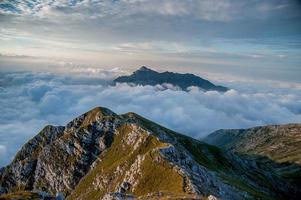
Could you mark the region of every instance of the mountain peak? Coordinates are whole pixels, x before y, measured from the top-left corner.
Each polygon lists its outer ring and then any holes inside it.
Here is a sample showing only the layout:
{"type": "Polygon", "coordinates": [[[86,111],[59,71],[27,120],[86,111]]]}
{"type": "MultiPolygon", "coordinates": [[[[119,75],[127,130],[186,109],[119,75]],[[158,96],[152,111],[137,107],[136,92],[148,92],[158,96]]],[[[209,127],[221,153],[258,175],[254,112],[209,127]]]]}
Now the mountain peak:
{"type": "Polygon", "coordinates": [[[140,67],[137,71],[155,71],[145,66],[140,67]]]}
{"type": "Polygon", "coordinates": [[[215,85],[209,81],[200,77],[190,74],[183,74],[171,72],[166,71],[166,72],[161,73],[153,70],[144,66],[143,66],[137,70],[132,74],[128,76],[121,76],[115,79],[113,83],[132,83],[138,85],[161,85],[166,83],[171,84],[175,86],[177,86],[183,90],[187,90],[188,87],[195,86],[200,88],[204,90],[213,90],[217,91],[224,92],[228,90],[228,88],[221,86],[215,85]]]}
{"type": "Polygon", "coordinates": [[[111,110],[105,107],[102,107],[98,106],[94,108],[87,112],[88,113],[95,113],[95,112],[102,116],[114,116],[118,115],[111,110]]]}
{"type": "Polygon", "coordinates": [[[108,118],[119,118],[119,116],[115,113],[109,109],[104,107],[96,107],[79,116],[67,124],[67,128],[71,127],[80,128],[88,126],[100,120],[104,120],[108,118]]]}

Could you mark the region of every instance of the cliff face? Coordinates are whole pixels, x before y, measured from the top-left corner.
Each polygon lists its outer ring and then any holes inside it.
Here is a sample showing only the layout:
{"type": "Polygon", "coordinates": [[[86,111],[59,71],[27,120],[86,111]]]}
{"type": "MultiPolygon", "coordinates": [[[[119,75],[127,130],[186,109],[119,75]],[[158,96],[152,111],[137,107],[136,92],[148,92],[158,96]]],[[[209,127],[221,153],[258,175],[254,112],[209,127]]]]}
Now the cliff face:
{"type": "Polygon", "coordinates": [[[105,108],[98,107],[73,120],[64,127],[47,126],[20,150],[11,164],[2,171],[0,183],[2,193],[18,193],[26,191],[39,192],[43,191],[53,196],[58,193],[69,199],[156,199],[165,198],[198,199],[203,198],[236,199],[257,198],[268,199],[285,198],[296,199],[301,190],[269,170],[269,166],[260,165],[252,159],[240,157],[231,153],[224,153],[215,147],[172,131],[133,113],[118,115],[105,108]]]}
{"type": "Polygon", "coordinates": [[[110,110],[97,108],[84,114],[73,120],[64,127],[59,127],[47,126],[36,136],[26,144],[22,148],[13,161],[5,170],[2,176],[1,186],[3,191],[34,190],[45,190],[52,193],[62,192],[68,195],[80,180],[87,172],[92,164],[100,153],[106,149],[111,143],[118,117],[114,118],[114,115],[110,110]]]}
{"type": "Polygon", "coordinates": [[[51,144],[63,135],[65,127],[46,126],[38,135],[33,138],[23,146],[21,150],[18,152],[13,161],[10,165],[4,168],[1,177],[1,185],[0,190],[2,193],[10,191],[29,190],[33,189],[33,185],[35,181],[35,169],[36,169],[40,154],[44,148],[51,144]]]}

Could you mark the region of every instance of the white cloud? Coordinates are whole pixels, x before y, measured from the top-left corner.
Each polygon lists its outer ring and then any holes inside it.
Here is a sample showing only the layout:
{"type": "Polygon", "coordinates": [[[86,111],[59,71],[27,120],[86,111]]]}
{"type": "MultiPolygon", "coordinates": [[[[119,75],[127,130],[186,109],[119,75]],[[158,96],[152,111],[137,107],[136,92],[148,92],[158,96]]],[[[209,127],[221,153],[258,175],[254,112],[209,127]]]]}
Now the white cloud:
{"type": "Polygon", "coordinates": [[[169,16],[181,16],[186,15],[193,16],[197,18],[212,21],[224,21],[235,20],[246,17],[251,17],[255,18],[260,17],[267,17],[271,13],[287,9],[295,5],[295,2],[287,0],[281,2],[268,0],[258,1],[223,0],[184,0],[186,1],[178,0],[106,0],[102,1],[98,0],[54,0],[32,1],[29,3],[25,1],[11,3],[7,2],[2,2],[2,7],[0,7],[0,11],[3,13],[21,15],[28,15],[42,18],[57,17],[70,17],[71,20],[90,19],[117,16],[121,17],[139,14],[147,14],[169,16]]]}
{"type": "Polygon", "coordinates": [[[120,114],[125,112],[132,111],[179,132],[198,138],[220,128],[241,128],[259,125],[297,122],[301,122],[301,86],[295,83],[296,88],[289,84],[284,84],[272,82],[239,82],[234,79],[225,79],[220,83],[235,88],[225,93],[212,92],[204,92],[192,86],[188,92],[181,91],[171,85],[159,86],[130,86],[126,84],[120,84],[116,86],[107,86],[109,80],[120,73],[125,73],[117,69],[107,71],[90,69],[86,71],[79,67],[66,67],[57,73],[65,72],[64,75],[56,75],[52,73],[31,73],[27,72],[9,73],[0,73],[0,145],[4,146],[6,150],[1,149],[0,166],[8,163],[20,147],[31,137],[37,134],[40,129],[47,124],[62,125],[77,116],[96,106],[105,106],[120,114]]]}

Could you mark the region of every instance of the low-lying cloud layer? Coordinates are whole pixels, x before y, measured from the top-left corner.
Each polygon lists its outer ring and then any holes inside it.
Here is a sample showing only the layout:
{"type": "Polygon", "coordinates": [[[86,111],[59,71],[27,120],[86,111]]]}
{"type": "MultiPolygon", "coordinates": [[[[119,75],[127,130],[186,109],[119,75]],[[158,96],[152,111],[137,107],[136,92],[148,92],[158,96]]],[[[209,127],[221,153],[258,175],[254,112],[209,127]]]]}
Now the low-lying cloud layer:
{"type": "Polygon", "coordinates": [[[52,73],[17,72],[0,72],[0,166],[7,165],[20,147],[47,124],[64,125],[75,117],[97,106],[107,107],[119,114],[132,111],[174,130],[198,138],[202,137],[217,129],[226,128],[242,128],[266,124],[301,122],[301,87],[297,83],[292,88],[290,84],[279,85],[262,83],[236,82],[225,82],[224,85],[234,88],[225,93],[211,92],[204,92],[192,86],[187,93],[169,85],[170,89],[164,90],[162,86],[130,86],[126,84],[121,84],[114,86],[109,86],[110,79],[115,76],[118,70],[104,71],[82,72],[80,68],[75,70],[75,74],[63,75],[56,75],[52,73]]]}

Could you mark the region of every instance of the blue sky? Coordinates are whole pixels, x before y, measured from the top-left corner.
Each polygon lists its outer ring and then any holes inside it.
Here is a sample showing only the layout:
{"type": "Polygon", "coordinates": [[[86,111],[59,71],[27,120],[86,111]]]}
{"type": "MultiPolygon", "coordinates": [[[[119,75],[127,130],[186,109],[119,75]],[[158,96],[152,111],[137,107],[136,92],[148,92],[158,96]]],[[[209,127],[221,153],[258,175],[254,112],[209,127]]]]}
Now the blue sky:
{"type": "MultiPolygon", "coordinates": [[[[168,68],[173,67],[184,68],[188,71],[195,70],[235,73],[240,73],[254,77],[264,74],[262,78],[284,79],[298,81],[296,74],[301,74],[300,70],[301,57],[300,53],[301,43],[301,10],[300,1],[288,0],[149,0],[25,0],[21,1],[11,0],[1,0],[0,5],[0,52],[2,56],[9,56],[13,60],[15,56],[28,56],[70,62],[98,67],[136,67],[142,65],[148,65],[157,68],[168,68]]],[[[6,68],[2,64],[0,68],[6,68]]]]}

